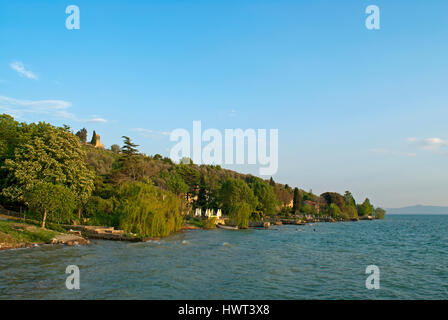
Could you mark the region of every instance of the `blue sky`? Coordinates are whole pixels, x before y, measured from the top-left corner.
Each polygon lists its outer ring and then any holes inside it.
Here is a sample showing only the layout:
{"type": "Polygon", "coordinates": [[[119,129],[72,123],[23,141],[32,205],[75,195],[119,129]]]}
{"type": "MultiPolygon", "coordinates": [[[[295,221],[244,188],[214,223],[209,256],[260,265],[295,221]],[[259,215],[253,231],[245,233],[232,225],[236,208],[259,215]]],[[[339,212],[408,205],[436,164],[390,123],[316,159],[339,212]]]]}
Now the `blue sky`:
{"type": "MultiPolygon", "coordinates": [[[[0,1],[0,112],[12,113],[19,121],[47,121],[58,125],[69,124],[76,130],[85,127],[91,132],[96,129],[106,146],[121,142],[121,135],[128,135],[141,145],[140,150],[148,154],[160,153],[167,156],[173,144],[165,133],[177,128],[192,130],[192,120],[201,120],[203,128],[279,128],[279,169],[274,180],[315,192],[351,190],[359,202],[367,196],[378,206],[391,207],[416,204],[448,205],[448,87],[448,2],[443,0],[385,1],[381,0],[313,1],[256,0],[114,1],[0,1]],[[381,30],[369,30],[365,27],[366,7],[373,4],[381,9],[381,30]],[[80,9],[80,30],[67,30],[65,7],[75,3],[80,9]]],[[[257,166],[229,168],[257,174],[257,166]]]]}

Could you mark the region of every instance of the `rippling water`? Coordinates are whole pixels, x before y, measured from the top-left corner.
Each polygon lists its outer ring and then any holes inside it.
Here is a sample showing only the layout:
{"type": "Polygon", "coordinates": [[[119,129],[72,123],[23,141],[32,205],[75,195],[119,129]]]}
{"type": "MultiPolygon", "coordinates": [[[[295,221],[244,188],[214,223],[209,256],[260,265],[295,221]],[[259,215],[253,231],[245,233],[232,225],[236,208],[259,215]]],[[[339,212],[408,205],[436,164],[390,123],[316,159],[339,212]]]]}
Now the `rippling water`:
{"type": "Polygon", "coordinates": [[[163,240],[143,243],[135,243],[104,241],[93,241],[91,246],[65,247],[45,246],[38,248],[0,252],[0,299],[7,299],[255,299],[448,299],[448,216],[389,216],[384,221],[364,221],[353,223],[325,223],[301,226],[282,226],[264,230],[233,231],[229,230],[196,230],[180,233],[163,240]],[[81,276],[81,290],[66,290],[66,265],[79,265],[81,276]],[[365,286],[365,268],[372,264],[380,267],[380,290],[367,290],[365,286]]]}

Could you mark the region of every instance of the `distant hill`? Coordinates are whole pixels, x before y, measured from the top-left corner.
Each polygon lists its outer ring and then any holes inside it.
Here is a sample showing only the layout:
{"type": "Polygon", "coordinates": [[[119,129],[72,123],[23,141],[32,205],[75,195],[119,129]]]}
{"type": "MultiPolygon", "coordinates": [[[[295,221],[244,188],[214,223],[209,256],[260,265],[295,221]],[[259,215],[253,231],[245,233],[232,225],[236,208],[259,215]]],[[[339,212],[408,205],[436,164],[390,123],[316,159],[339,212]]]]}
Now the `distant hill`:
{"type": "Polygon", "coordinates": [[[411,206],[400,208],[392,208],[386,209],[388,215],[389,214],[448,214],[448,207],[440,206],[433,206],[417,205],[415,206],[411,206]]]}

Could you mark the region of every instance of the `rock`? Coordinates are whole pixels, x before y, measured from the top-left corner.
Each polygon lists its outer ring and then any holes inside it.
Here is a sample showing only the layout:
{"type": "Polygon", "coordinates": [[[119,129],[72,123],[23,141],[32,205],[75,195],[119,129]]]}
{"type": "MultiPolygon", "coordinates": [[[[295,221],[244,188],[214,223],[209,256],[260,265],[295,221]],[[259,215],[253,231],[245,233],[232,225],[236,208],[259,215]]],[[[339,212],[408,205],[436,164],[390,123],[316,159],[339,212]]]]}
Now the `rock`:
{"type": "Polygon", "coordinates": [[[70,228],[69,233],[72,234],[80,236],[82,235],[81,231],[77,230],[73,230],[71,229],[70,228]]]}
{"type": "Polygon", "coordinates": [[[71,234],[62,234],[58,235],[49,241],[52,244],[65,244],[69,246],[77,245],[82,244],[88,244],[91,242],[90,241],[79,236],[71,234]]]}

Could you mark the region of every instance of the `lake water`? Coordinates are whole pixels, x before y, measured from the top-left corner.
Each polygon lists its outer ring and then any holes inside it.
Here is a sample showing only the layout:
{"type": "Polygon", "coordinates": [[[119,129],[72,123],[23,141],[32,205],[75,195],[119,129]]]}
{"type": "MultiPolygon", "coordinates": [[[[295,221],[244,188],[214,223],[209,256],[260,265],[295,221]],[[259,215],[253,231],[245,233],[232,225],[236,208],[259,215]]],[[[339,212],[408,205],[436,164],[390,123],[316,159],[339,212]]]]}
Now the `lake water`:
{"type": "Polygon", "coordinates": [[[183,232],[162,240],[143,243],[136,243],[105,241],[92,241],[92,246],[60,247],[45,246],[38,248],[9,251],[0,251],[0,299],[244,299],[448,299],[448,216],[388,216],[386,220],[343,223],[324,223],[301,226],[286,226],[274,227],[269,230],[196,230],[183,232]],[[380,267],[380,290],[367,290],[365,285],[366,277],[365,271],[368,264],[380,267]],[[80,290],[68,290],[65,286],[67,265],[77,265],[80,269],[80,290]]]}

